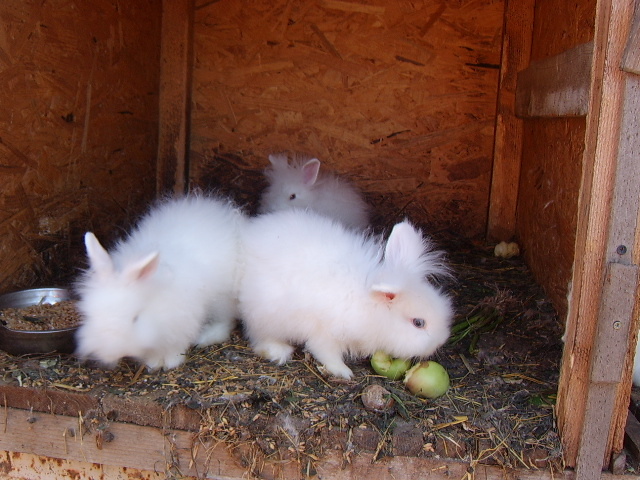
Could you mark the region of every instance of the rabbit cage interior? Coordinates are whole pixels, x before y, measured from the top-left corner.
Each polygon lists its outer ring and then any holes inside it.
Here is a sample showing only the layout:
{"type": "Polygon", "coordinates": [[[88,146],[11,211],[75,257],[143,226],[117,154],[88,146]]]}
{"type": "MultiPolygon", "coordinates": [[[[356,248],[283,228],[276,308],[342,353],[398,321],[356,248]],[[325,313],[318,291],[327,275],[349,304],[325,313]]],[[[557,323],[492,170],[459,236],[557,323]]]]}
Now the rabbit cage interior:
{"type": "MultiPolygon", "coordinates": [[[[191,432],[191,447],[210,460],[222,449],[241,470],[267,477],[291,464],[307,476],[326,473],[323,459],[337,457],[336,472],[365,456],[374,465],[396,457],[460,460],[466,464],[561,472],[576,465],[583,418],[569,423],[566,403],[556,411],[557,393],[578,404],[584,392],[560,375],[577,244],[589,149],[589,115],[577,99],[578,111],[517,115],[516,85],[536,76],[516,75],[537,62],[556,61],[550,87],[561,81],[587,91],[597,49],[598,22],[608,2],[469,0],[364,1],[231,0],[50,1],[10,0],[0,4],[1,151],[0,202],[1,290],[71,284],[86,264],[82,234],[92,230],[109,246],[124,234],[157,196],[199,189],[226,194],[253,215],[266,182],[263,173],[269,154],[285,152],[320,158],[322,167],[352,181],[373,209],[372,231],[386,235],[394,224],[408,217],[445,250],[454,276],[440,281],[455,303],[454,335],[433,357],[447,369],[452,383],[446,395],[429,401],[411,395],[401,383],[375,375],[367,359],[351,361],[355,379],[346,382],[323,376],[312,358],[299,349],[287,365],[275,366],[252,353],[238,327],[230,342],[189,351],[185,365],[172,370],[151,372],[126,359],[112,370],[62,354],[17,357],[1,352],[3,406],[81,418],[83,435],[100,435],[100,450],[109,450],[104,432],[122,423],[191,432]],[[382,385],[394,402],[378,412],[363,407],[362,396],[367,386],[382,385]],[[493,255],[498,241],[518,242],[521,254],[510,259],[493,255]]],[[[620,415],[627,407],[614,411],[610,436],[596,457],[620,452],[620,415]]],[[[167,457],[163,471],[194,475],[193,464],[167,457]]],[[[71,458],[66,438],[63,447],[34,451],[43,456],[71,458]]],[[[574,377],[586,379],[588,364],[583,355],[572,364],[574,377]]],[[[19,429],[4,418],[5,442],[19,429]]],[[[617,391],[629,394],[630,376],[625,373],[617,391]]],[[[18,464],[11,444],[3,443],[6,459],[18,464]]]]}

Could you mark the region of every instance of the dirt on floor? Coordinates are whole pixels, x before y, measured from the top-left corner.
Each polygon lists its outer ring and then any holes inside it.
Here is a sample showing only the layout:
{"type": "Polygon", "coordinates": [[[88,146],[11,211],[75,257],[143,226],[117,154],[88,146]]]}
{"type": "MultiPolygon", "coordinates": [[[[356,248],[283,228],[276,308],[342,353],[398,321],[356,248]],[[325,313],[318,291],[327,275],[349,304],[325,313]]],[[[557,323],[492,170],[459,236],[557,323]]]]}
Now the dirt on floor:
{"type": "Polygon", "coordinates": [[[69,391],[96,396],[111,395],[136,400],[153,401],[167,410],[179,404],[199,412],[200,424],[193,426],[199,438],[250,446],[265,459],[280,458],[283,452],[307,459],[312,474],[314,458],[319,458],[327,448],[342,450],[345,461],[360,451],[374,452],[376,458],[394,455],[457,458],[473,462],[521,468],[563,469],[562,451],[554,420],[554,404],[563,345],[561,339],[563,329],[554,310],[520,258],[495,258],[492,246],[440,232],[433,235],[437,243],[445,247],[455,275],[442,286],[455,298],[456,314],[452,339],[433,358],[447,369],[452,383],[446,394],[434,400],[421,399],[409,393],[401,381],[393,381],[375,374],[367,359],[348,362],[355,375],[351,381],[325,377],[312,357],[299,349],[291,362],[279,367],[253,354],[238,328],[229,342],[204,349],[192,349],[184,366],[170,371],[150,373],[131,360],[124,360],[112,371],[93,363],[80,363],[74,356],[57,354],[15,357],[0,351],[1,384],[69,391]],[[372,383],[385,387],[394,405],[380,411],[366,410],[361,399],[363,390],[372,383]]]}

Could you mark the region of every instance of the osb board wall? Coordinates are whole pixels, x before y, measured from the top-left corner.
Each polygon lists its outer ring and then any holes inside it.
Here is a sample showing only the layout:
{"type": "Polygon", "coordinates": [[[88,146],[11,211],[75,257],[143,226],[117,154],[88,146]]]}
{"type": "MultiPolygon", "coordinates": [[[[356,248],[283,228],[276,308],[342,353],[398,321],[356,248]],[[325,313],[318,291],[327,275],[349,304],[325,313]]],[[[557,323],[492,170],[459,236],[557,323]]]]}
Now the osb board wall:
{"type": "MultiPolygon", "coordinates": [[[[518,240],[523,245],[524,255],[539,283],[543,285],[562,317],[566,314],[568,292],[574,258],[575,235],[577,224],[577,207],[582,171],[582,156],[584,147],[585,117],[572,118],[546,118],[528,119],[524,121],[523,149],[516,225],[518,240]]],[[[594,32],[595,0],[580,2],[566,2],[562,0],[536,1],[531,60],[538,60],[553,56],[593,39],[594,32]]]]}
{"type": "Polygon", "coordinates": [[[159,65],[160,9],[154,0],[127,2],[113,0],[73,1],[3,0],[0,4],[0,171],[0,291],[21,287],[59,283],[66,275],[75,273],[83,258],[82,235],[86,229],[93,229],[109,240],[118,225],[128,222],[155,194],[155,150],[157,146],[157,92],[159,65]]]}
{"type": "Polygon", "coordinates": [[[270,153],[286,151],[318,156],[325,167],[353,179],[376,209],[380,220],[388,224],[406,215],[435,228],[448,228],[470,237],[485,234],[504,6],[501,0],[412,1],[258,0],[250,2],[197,0],[195,10],[193,97],[190,162],[192,186],[217,187],[253,207],[263,186],[261,172],[270,153]]]}

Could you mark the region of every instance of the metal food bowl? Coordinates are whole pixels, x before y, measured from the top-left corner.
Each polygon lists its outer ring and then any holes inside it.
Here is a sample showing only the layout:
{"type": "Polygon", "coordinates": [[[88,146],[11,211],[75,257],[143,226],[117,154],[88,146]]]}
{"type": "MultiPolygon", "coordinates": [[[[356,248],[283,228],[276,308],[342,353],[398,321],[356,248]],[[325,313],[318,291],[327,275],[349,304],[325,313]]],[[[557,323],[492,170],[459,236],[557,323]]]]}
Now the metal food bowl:
{"type": "MultiPolygon", "coordinates": [[[[75,335],[78,326],[74,327],[52,330],[17,330],[8,328],[0,321],[0,349],[14,355],[51,353],[50,352],[72,353],[76,348],[75,335]]],[[[22,308],[36,305],[53,304],[73,298],[70,292],[64,288],[49,287],[51,288],[40,288],[17,291],[0,296],[0,310],[8,308],[22,308]]]]}

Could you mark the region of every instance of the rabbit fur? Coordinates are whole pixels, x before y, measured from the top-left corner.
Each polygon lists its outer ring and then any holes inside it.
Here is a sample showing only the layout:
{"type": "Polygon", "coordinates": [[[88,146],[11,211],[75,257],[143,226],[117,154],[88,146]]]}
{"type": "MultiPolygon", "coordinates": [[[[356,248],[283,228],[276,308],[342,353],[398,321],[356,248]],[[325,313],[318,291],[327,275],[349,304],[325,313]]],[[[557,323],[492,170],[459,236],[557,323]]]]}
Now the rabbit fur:
{"type": "Polygon", "coordinates": [[[426,278],[447,273],[442,252],[434,251],[429,240],[407,221],[397,224],[386,242],[367,234],[350,230],[333,220],[309,211],[293,209],[267,214],[250,219],[243,230],[243,272],[239,285],[239,308],[245,332],[255,352],[281,365],[290,359],[296,344],[302,344],[332,375],[351,379],[352,371],[344,362],[345,355],[356,358],[383,350],[396,357],[428,357],[448,339],[452,314],[451,300],[426,278]]]}
{"type": "Polygon", "coordinates": [[[261,196],[259,213],[268,213],[290,208],[310,209],[341,222],[347,227],[362,230],[366,229],[369,224],[370,209],[362,196],[352,184],[330,173],[320,172],[320,161],[316,158],[306,160],[298,157],[289,162],[286,154],[269,155],[270,166],[264,171],[269,184],[261,196]]]}
{"type": "Polygon", "coordinates": [[[179,199],[162,201],[145,215],[132,232],[108,253],[91,232],[85,234],[85,243],[90,267],[79,280],[77,287],[79,298],[78,307],[83,319],[77,334],[77,354],[82,358],[91,358],[113,367],[122,357],[134,357],[152,369],[177,367],[184,361],[186,349],[195,344],[203,346],[228,340],[237,315],[236,281],[240,229],[244,219],[243,213],[226,199],[203,195],[191,195],[179,199]]]}

